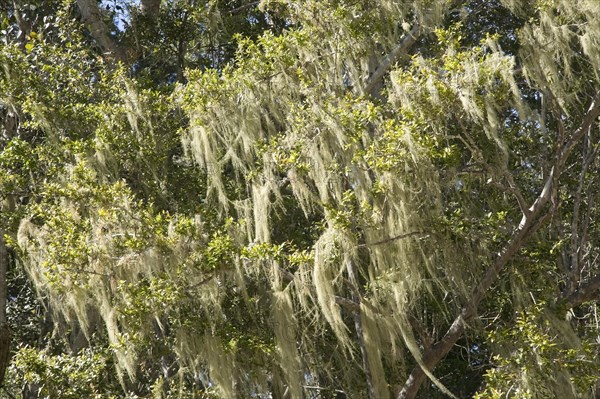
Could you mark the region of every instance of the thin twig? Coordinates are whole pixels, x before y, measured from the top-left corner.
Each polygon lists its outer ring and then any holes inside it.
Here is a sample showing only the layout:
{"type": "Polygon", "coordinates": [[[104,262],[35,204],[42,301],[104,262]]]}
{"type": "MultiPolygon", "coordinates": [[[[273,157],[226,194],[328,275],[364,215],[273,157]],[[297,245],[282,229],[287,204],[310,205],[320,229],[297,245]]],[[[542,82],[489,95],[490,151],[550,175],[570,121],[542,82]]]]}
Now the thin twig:
{"type": "Polygon", "coordinates": [[[394,241],[402,239],[411,237],[417,235],[423,234],[427,234],[427,235],[431,234],[430,232],[422,231],[413,231],[415,232],[411,232],[405,233],[379,241],[371,243],[369,243],[359,244],[358,247],[361,248],[365,247],[381,245],[394,241]]]}

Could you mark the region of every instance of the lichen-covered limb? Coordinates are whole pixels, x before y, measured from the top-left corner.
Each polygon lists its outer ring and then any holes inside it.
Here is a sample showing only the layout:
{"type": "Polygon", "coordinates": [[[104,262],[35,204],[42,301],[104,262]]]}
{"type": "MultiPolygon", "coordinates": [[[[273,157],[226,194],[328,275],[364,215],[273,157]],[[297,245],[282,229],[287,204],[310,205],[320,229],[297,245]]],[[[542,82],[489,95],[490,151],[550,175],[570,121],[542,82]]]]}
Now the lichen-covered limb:
{"type": "Polygon", "coordinates": [[[422,26],[418,22],[413,27],[393,50],[390,54],[388,54],[370,77],[364,89],[364,93],[368,95],[373,95],[376,87],[381,80],[398,59],[406,54],[409,49],[414,45],[422,33],[422,26]]]}
{"type": "MultiPolygon", "coordinates": [[[[375,95],[376,90],[379,86],[379,84],[383,78],[390,70],[402,57],[406,56],[408,52],[424,32],[425,28],[421,22],[416,21],[410,31],[407,32],[403,38],[381,62],[367,81],[363,91],[367,95],[375,95]]],[[[464,1],[460,0],[453,0],[448,8],[451,10],[459,6],[464,1]]]]}

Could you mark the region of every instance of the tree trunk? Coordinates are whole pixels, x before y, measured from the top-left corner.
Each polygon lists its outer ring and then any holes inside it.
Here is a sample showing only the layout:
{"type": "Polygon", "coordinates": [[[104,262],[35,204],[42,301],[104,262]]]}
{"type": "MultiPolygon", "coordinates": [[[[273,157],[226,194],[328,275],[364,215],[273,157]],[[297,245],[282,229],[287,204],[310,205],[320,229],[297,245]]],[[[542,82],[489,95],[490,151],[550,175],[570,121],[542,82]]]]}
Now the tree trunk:
{"type": "Polygon", "coordinates": [[[6,369],[8,367],[10,348],[10,331],[8,325],[6,310],[8,293],[8,286],[7,282],[8,274],[8,255],[6,245],[4,239],[4,231],[0,228],[0,386],[2,386],[6,369]]]}

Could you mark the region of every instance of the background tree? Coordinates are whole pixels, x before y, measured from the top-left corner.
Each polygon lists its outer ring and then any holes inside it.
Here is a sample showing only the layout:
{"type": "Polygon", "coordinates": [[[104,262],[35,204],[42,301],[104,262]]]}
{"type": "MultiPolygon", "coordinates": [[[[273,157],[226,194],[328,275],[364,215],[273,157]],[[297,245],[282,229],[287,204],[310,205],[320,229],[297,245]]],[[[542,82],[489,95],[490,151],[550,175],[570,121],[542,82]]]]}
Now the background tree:
{"type": "Polygon", "coordinates": [[[13,346],[5,392],[22,398],[87,396],[324,398],[333,397],[595,397],[599,372],[596,311],[600,282],[596,260],[596,177],[600,107],[598,6],[592,1],[410,1],[242,1],[104,2],[81,0],[75,2],[3,3],[0,97],[4,124],[0,157],[1,225],[10,255],[2,281],[8,281],[8,323],[24,332],[13,346]]]}

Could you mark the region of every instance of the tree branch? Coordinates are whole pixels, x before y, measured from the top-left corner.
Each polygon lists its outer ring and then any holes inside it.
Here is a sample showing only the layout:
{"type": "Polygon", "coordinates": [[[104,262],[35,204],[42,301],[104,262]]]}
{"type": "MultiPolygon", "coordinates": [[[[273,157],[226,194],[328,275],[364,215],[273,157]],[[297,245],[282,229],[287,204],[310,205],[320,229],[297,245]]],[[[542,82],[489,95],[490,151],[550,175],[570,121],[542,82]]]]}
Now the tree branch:
{"type": "Polygon", "coordinates": [[[17,4],[17,1],[13,0],[13,10],[16,21],[19,28],[19,33],[17,38],[19,42],[19,47],[23,50],[27,42],[27,37],[31,30],[31,23],[28,19],[23,16],[22,11],[20,4],[17,4]]]}
{"type": "Polygon", "coordinates": [[[125,62],[126,58],[125,53],[121,47],[114,41],[107,26],[104,22],[99,8],[95,0],[77,0],[77,4],[80,10],[82,16],[82,20],[88,27],[92,36],[103,50],[108,53],[118,61],[125,62]]]}
{"type": "Polygon", "coordinates": [[[147,17],[151,18],[155,17],[158,13],[160,9],[161,0],[141,0],[140,5],[140,10],[142,14],[143,15],[147,17]]]}
{"type": "Polygon", "coordinates": [[[571,223],[571,241],[567,258],[568,264],[566,269],[567,279],[565,294],[568,295],[575,291],[581,279],[581,253],[586,239],[587,223],[584,223],[583,234],[579,234],[581,206],[583,199],[582,195],[584,190],[584,187],[588,173],[588,169],[597,154],[597,150],[592,150],[592,144],[587,134],[584,141],[584,145],[582,149],[582,157],[584,161],[579,175],[578,184],[573,201],[573,211],[571,223]]]}
{"type": "Polygon", "coordinates": [[[578,306],[585,302],[600,298],[600,275],[597,275],[587,283],[582,285],[576,290],[565,298],[559,301],[556,307],[562,309],[568,310],[578,306]]]}
{"type": "Polygon", "coordinates": [[[356,313],[360,312],[360,304],[357,303],[352,300],[340,296],[336,296],[334,297],[336,304],[337,304],[344,308],[345,308],[354,313],[356,313]]]}
{"type": "Polygon", "coordinates": [[[509,192],[513,194],[518,204],[523,215],[527,217],[529,212],[527,208],[526,201],[522,193],[517,186],[514,181],[513,175],[507,170],[505,170],[504,175],[505,179],[507,180],[509,192]]]}
{"type": "MultiPolygon", "coordinates": [[[[395,63],[399,61],[402,57],[406,56],[408,52],[423,33],[426,30],[420,22],[415,22],[412,28],[402,39],[394,49],[388,54],[384,58],[367,81],[363,91],[364,95],[374,96],[381,81],[385,75],[392,67],[395,63]]],[[[448,7],[449,11],[460,5],[465,0],[453,0],[448,7]]]]}
{"type": "Polygon", "coordinates": [[[423,231],[414,231],[412,232],[404,233],[399,235],[388,238],[383,240],[370,243],[359,244],[358,247],[360,248],[380,245],[389,243],[390,242],[419,235],[424,234],[430,234],[430,233],[423,231]]]}
{"type": "Polygon", "coordinates": [[[427,331],[424,325],[413,315],[409,315],[408,320],[411,326],[417,333],[421,339],[423,344],[424,350],[430,350],[433,342],[433,337],[427,331]]]}
{"type": "Polygon", "coordinates": [[[421,24],[417,22],[394,49],[383,59],[381,63],[369,78],[364,89],[364,93],[371,96],[375,94],[375,89],[384,76],[394,64],[403,56],[405,56],[410,49],[416,42],[422,33],[422,28],[421,24]]]}

